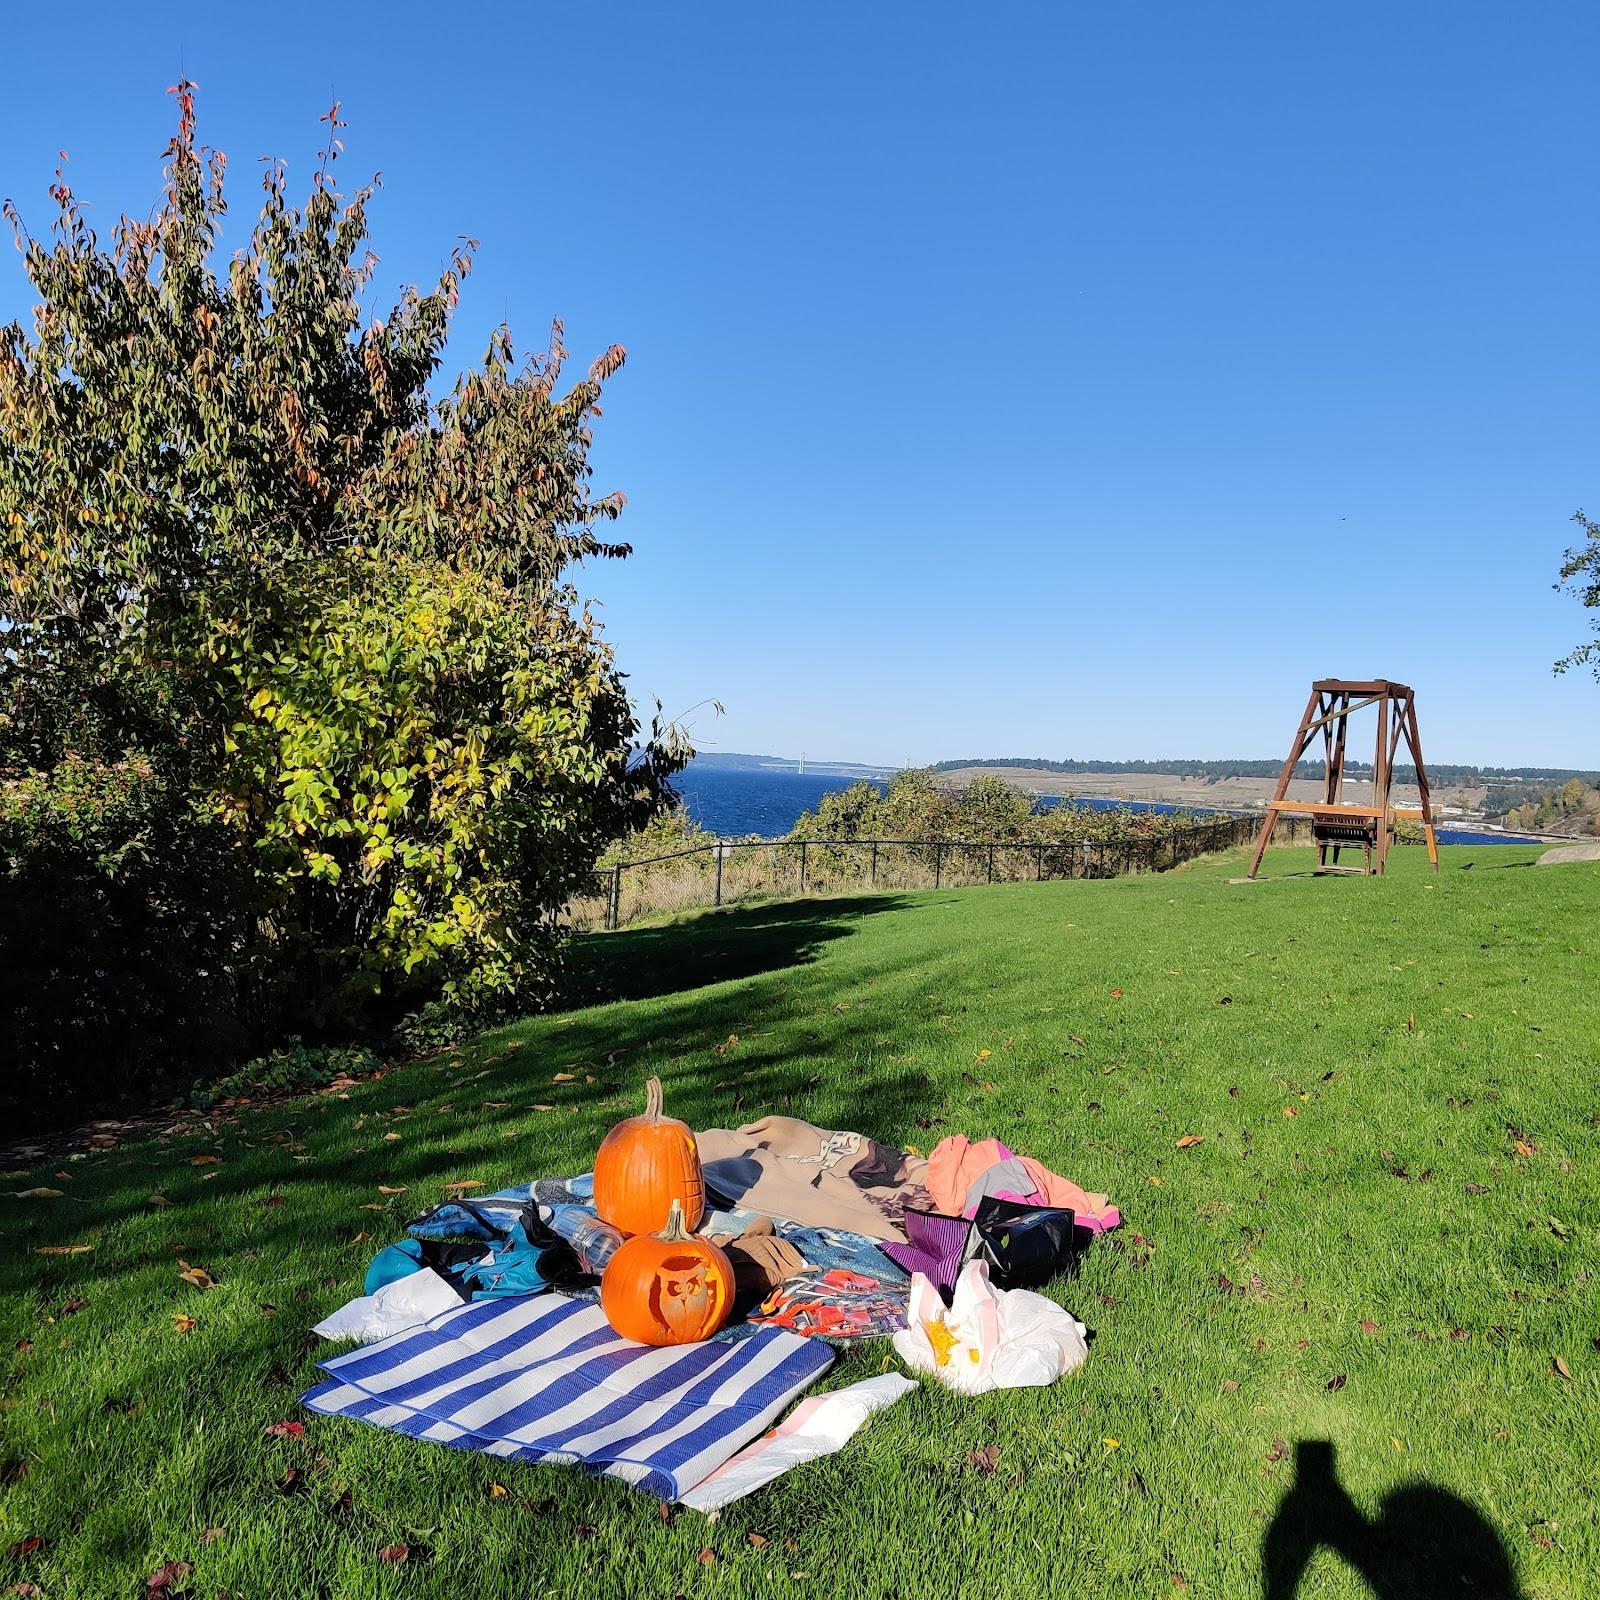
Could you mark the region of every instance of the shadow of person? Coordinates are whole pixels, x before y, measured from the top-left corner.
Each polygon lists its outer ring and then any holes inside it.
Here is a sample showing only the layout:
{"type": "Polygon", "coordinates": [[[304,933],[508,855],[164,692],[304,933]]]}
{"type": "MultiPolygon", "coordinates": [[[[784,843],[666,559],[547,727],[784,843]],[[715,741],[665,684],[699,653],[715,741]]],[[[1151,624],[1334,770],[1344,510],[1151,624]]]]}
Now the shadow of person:
{"type": "Polygon", "coordinates": [[[1295,1481],[1279,1505],[1263,1541],[1263,1600],[1293,1600],[1308,1564],[1321,1546],[1332,1550],[1352,1566],[1380,1600],[1523,1600],[1509,1557],[1494,1529],[1468,1502],[1445,1490],[1423,1483],[1408,1484],[1385,1497],[1375,1518],[1367,1518],[1336,1479],[1332,1442],[1309,1440],[1295,1444],[1295,1481]]]}

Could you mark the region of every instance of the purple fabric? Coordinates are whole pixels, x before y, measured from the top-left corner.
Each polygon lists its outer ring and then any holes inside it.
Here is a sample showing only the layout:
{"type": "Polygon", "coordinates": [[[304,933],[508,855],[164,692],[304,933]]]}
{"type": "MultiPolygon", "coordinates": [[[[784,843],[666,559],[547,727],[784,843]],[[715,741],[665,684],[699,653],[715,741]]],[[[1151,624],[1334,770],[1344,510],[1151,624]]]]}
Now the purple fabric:
{"type": "Polygon", "coordinates": [[[956,1279],[969,1253],[972,1225],[968,1218],[908,1209],[903,1214],[908,1242],[884,1241],[878,1246],[891,1260],[908,1272],[922,1272],[936,1288],[947,1293],[953,1290],[956,1279]]]}

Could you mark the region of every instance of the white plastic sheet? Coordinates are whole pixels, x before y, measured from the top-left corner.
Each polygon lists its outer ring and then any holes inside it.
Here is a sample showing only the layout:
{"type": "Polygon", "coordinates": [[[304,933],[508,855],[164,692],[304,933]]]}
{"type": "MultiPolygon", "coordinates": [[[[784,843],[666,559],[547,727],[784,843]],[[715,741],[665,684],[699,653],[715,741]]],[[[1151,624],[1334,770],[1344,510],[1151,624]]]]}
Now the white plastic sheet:
{"type": "Polygon", "coordinates": [[[795,1466],[839,1451],[876,1411],[886,1408],[917,1387],[913,1381],[894,1372],[803,1400],[783,1423],[750,1445],[680,1497],[679,1503],[695,1511],[712,1512],[755,1491],[795,1466]]]}
{"type": "Polygon", "coordinates": [[[355,1298],[315,1326],[314,1332],[328,1339],[351,1339],[366,1344],[404,1332],[463,1302],[446,1280],[430,1268],[422,1268],[385,1285],[374,1294],[355,1298]]]}

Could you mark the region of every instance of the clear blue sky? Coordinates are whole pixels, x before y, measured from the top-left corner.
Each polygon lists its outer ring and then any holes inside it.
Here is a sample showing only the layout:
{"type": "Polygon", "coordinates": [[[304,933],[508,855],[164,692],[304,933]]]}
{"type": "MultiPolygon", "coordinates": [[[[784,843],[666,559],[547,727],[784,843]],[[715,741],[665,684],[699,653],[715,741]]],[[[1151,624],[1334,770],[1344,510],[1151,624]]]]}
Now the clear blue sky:
{"type": "MultiPolygon", "coordinates": [[[[454,348],[465,359],[501,317],[531,346],[557,313],[582,364],[614,338],[629,348],[596,442],[597,488],[625,490],[635,559],[584,573],[638,696],[677,711],[714,696],[728,711],[695,727],[716,748],[890,761],[987,754],[1264,756],[1282,750],[1313,675],[1389,675],[1416,685],[1426,751],[1432,759],[1600,766],[1600,684],[1549,669],[1585,632],[1585,613],[1550,588],[1578,504],[1600,511],[1595,101],[1600,12],[1592,3],[1347,5],[826,4],[773,5],[28,7],[7,17],[8,91],[0,105],[0,188],[42,222],[56,150],[101,222],[152,203],[173,108],[161,91],[183,70],[201,85],[202,134],[231,155],[235,222],[254,212],[255,157],[284,155],[302,193],[329,99],[345,102],[345,186],[382,168],[373,239],[391,283],[434,274],[459,233],[482,240],[454,348]]],[[[15,257],[0,260],[0,317],[27,309],[15,257]]]]}

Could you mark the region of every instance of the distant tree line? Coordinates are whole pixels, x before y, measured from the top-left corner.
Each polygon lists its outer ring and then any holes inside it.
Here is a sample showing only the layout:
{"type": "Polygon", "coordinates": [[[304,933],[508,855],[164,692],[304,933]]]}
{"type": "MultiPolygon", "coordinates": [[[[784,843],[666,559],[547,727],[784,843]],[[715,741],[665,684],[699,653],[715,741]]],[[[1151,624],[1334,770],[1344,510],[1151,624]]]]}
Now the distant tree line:
{"type": "MultiPolygon", "coordinates": [[[[1211,782],[1238,777],[1275,777],[1282,768],[1282,760],[1206,760],[1184,759],[1125,760],[1054,760],[1036,757],[950,759],[934,764],[929,770],[939,773],[971,768],[1013,768],[1064,774],[1155,774],[1181,776],[1211,782]]],[[[1591,785],[1600,784],[1600,774],[1577,769],[1429,764],[1427,770],[1432,787],[1494,785],[1522,780],[1556,785],[1574,777],[1591,785]]],[[[1323,776],[1322,761],[1302,760],[1294,770],[1297,778],[1314,779],[1323,776]]],[[[1344,771],[1348,777],[1371,777],[1371,763],[1347,760],[1344,771]]],[[[1396,782],[1415,783],[1415,766],[1399,763],[1392,772],[1396,782]]]]}

